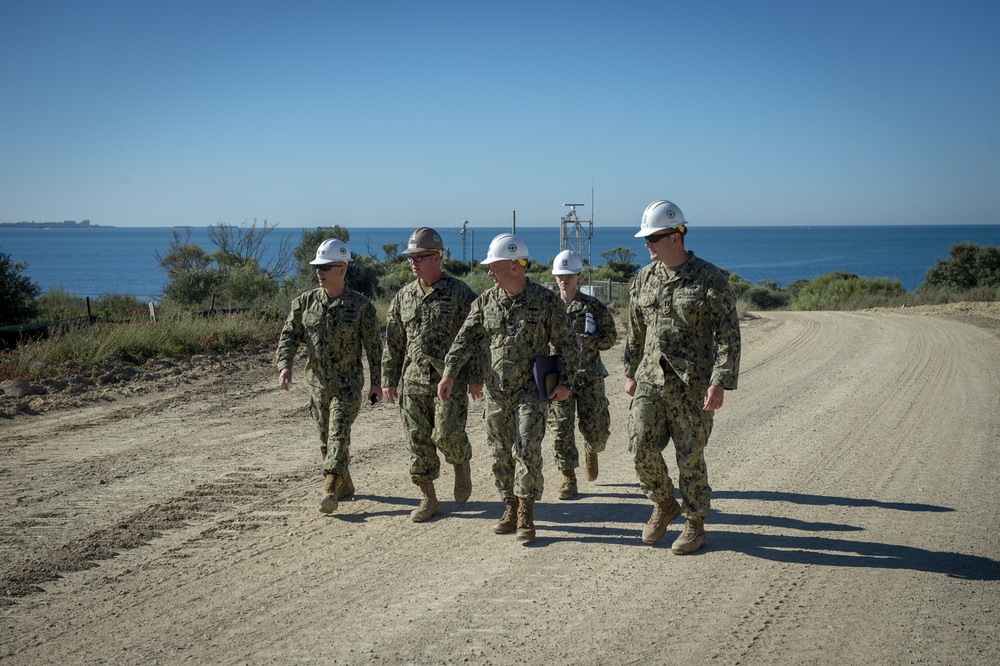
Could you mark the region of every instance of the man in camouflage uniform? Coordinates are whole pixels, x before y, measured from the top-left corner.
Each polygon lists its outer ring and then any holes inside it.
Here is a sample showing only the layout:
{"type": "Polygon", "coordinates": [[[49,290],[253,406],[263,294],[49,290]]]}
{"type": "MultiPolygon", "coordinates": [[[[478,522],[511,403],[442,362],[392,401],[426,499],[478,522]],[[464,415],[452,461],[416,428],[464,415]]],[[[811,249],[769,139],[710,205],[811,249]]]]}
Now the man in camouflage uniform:
{"type": "Polygon", "coordinates": [[[712,428],[714,410],[722,408],[725,390],[736,390],[741,347],[740,330],[735,299],[724,272],[684,248],[687,225],[681,211],[670,201],[658,200],[646,207],[637,237],[644,237],[651,261],[633,280],[630,295],[630,328],[625,351],[625,391],[633,397],[629,425],[630,447],[641,489],[656,506],[642,533],[643,541],[653,544],[664,535],[667,524],[683,511],[673,496],[673,487],[662,452],[672,437],[676,452],[679,488],[684,502],[685,528],[672,545],[672,552],[682,555],[696,551],[705,544],[704,520],[710,512],[710,492],[704,453],[712,428]]]}
{"type": "Polygon", "coordinates": [[[279,372],[279,387],[287,391],[292,381],[292,367],[298,347],[304,343],[307,351],[305,378],[310,398],[310,410],[318,425],[325,481],[320,511],[328,514],[336,511],[339,501],[355,492],[349,469],[350,430],[359,412],[363,385],[362,348],[367,356],[370,379],[369,398],[373,403],[381,399],[381,336],[375,308],[369,299],[345,285],[344,280],[351,255],[346,245],[337,239],[328,239],[319,246],[314,261],[319,288],[300,294],[293,302],[290,313],[281,332],[276,355],[279,372]]]}
{"type": "Polygon", "coordinates": [[[576,419],[585,440],[585,468],[588,481],[595,481],[599,473],[598,454],[604,450],[610,433],[610,414],[604,379],[608,373],[602,361],[600,352],[611,348],[618,338],[614,320],[607,307],[596,298],[578,290],[584,263],[579,254],[571,250],[564,250],[554,258],[552,272],[559,288],[559,294],[566,307],[567,320],[581,350],[581,363],[572,384],[570,397],[563,401],[550,403],[548,415],[549,426],[553,436],[556,463],[564,477],[557,493],[559,499],[572,499],[578,491],[575,469],[579,466],[579,454],[575,441],[576,419]]]}
{"type": "Polygon", "coordinates": [[[471,494],[471,447],[466,431],[469,395],[476,399],[482,396],[482,354],[476,354],[457,377],[455,392],[447,402],[438,401],[436,394],[445,356],[477,296],[464,282],[443,273],[441,266],[444,246],[441,236],[433,229],[424,227],[413,232],[403,253],[408,257],[415,280],[397,291],[388,311],[382,374],[385,384],[382,394],[393,404],[398,395],[411,459],[410,478],[421,490],[422,502],[411,514],[413,522],[424,522],[441,512],[433,484],[440,474],[439,448],[455,471],[454,497],[459,504],[466,502],[471,494]]]}
{"type": "Polygon", "coordinates": [[[546,402],[540,399],[532,369],[534,358],[550,355],[550,347],[558,358],[558,380],[546,396],[548,400],[560,401],[568,397],[578,361],[578,349],[566,322],[564,304],[554,293],[526,277],[528,251],[522,240],[511,234],[501,234],[492,241],[485,263],[495,284],[476,299],[446,358],[442,379],[438,385],[438,396],[443,401],[449,399],[457,376],[486,339],[489,343],[489,363],[485,378],[486,396],[485,427],[491,450],[496,485],[506,506],[503,516],[493,527],[494,533],[503,534],[516,530],[519,542],[528,543],[535,539],[533,503],[542,497],[543,485],[541,444],[545,429],[546,402]]]}

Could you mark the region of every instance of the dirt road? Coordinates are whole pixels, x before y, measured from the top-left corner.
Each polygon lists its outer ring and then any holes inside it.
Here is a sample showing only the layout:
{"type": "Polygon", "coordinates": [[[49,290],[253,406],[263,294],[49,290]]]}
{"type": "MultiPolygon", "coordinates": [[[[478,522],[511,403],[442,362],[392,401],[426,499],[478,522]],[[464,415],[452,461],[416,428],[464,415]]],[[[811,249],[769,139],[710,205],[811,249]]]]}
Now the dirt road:
{"type": "MultiPolygon", "coordinates": [[[[396,411],[387,405],[363,410],[354,431],[352,471],[360,494],[331,518],[319,513],[318,451],[301,384],[285,395],[263,358],[253,367],[176,381],[174,388],[35,415],[0,419],[0,660],[9,663],[314,663],[651,664],[849,664],[1000,663],[1000,463],[1000,339],[996,331],[949,318],[891,311],[858,313],[771,313],[744,323],[744,355],[739,391],[727,393],[708,452],[714,506],[705,550],[683,558],[669,553],[678,522],[656,548],[639,540],[651,506],[638,491],[625,440],[628,400],[621,390],[620,347],[608,354],[614,428],[597,483],[582,482],[578,501],[557,501],[550,487],[536,510],[539,539],[527,548],[488,529],[502,510],[493,487],[481,421],[471,417],[474,493],[465,506],[450,501],[451,470],[438,483],[446,514],[427,525],[407,520],[417,501],[396,411]]],[[[557,478],[546,438],[546,469],[550,482],[557,478]]]]}

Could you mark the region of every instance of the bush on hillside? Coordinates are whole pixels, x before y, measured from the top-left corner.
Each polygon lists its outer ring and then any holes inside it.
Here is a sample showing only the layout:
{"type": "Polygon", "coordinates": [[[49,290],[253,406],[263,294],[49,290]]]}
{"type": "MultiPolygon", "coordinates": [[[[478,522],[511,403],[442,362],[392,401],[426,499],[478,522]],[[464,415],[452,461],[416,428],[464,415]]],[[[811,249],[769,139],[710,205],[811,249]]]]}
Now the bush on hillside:
{"type": "Polygon", "coordinates": [[[790,300],[788,291],[779,287],[776,281],[762,280],[755,284],[741,278],[736,273],[728,273],[729,285],[735,296],[748,310],[772,310],[786,307],[790,300]]]}
{"type": "Polygon", "coordinates": [[[860,309],[879,306],[889,306],[904,301],[906,293],[902,288],[898,279],[879,278],[871,279],[844,272],[832,272],[819,277],[803,286],[789,304],[792,309],[801,310],[860,309]]]}
{"type": "Polygon", "coordinates": [[[177,272],[165,285],[163,294],[165,300],[186,306],[207,306],[213,294],[218,293],[222,286],[225,275],[217,269],[205,268],[194,268],[177,272]]]}
{"type": "Polygon", "coordinates": [[[471,264],[465,263],[460,261],[447,258],[443,258],[442,263],[442,269],[451,275],[457,277],[461,277],[469,274],[473,267],[471,264]]]}
{"type": "Polygon", "coordinates": [[[937,259],[935,267],[929,268],[925,275],[925,282],[918,287],[942,287],[961,290],[968,290],[983,287],[987,288],[1000,286],[1000,247],[992,246],[981,246],[971,243],[959,243],[950,248],[949,258],[944,260],[937,259]]]}
{"type": "Polygon", "coordinates": [[[208,229],[209,238],[218,249],[209,255],[201,247],[190,242],[190,228],[183,236],[174,229],[166,255],[155,254],[169,277],[162,293],[167,306],[176,305],[184,307],[206,308],[213,305],[217,308],[257,308],[274,297],[279,291],[278,279],[286,270],[290,259],[287,241],[282,240],[278,250],[265,266],[261,263],[269,254],[263,242],[276,225],[268,225],[266,220],[261,227],[255,222],[237,227],[220,223],[208,229]]]}
{"type": "Polygon", "coordinates": [[[740,298],[746,302],[752,310],[776,310],[787,306],[790,300],[787,293],[776,289],[770,289],[764,286],[754,286],[743,293],[740,298]]]}
{"type": "Polygon", "coordinates": [[[31,321],[36,315],[38,310],[36,300],[42,289],[24,273],[28,265],[23,262],[14,262],[8,254],[0,252],[0,326],[16,325],[31,321]]]}

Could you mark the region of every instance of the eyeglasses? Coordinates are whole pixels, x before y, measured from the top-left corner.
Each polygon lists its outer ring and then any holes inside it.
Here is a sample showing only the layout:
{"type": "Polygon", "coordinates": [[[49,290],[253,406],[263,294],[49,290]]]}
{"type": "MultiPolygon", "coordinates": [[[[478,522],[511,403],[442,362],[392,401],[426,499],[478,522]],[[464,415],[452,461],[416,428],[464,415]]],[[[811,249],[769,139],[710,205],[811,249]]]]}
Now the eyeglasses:
{"type": "Polygon", "coordinates": [[[407,257],[408,261],[412,264],[418,264],[431,257],[439,255],[436,251],[431,253],[422,255],[410,255],[407,257]]]}
{"type": "Polygon", "coordinates": [[[679,231],[673,230],[670,231],[649,235],[645,237],[646,241],[652,244],[658,243],[666,237],[680,233],[679,231]]]}

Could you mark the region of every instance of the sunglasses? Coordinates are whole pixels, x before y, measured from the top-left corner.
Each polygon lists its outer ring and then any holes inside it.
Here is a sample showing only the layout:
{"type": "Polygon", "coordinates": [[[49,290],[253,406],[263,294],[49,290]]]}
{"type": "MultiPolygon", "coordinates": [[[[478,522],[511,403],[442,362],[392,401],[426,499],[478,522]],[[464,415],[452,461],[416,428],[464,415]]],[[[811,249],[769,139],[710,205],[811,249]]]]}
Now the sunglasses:
{"type": "Polygon", "coordinates": [[[658,243],[666,237],[680,233],[680,232],[675,230],[646,236],[646,241],[652,244],[658,243]]]}
{"type": "Polygon", "coordinates": [[[428,254],[422,255],[410,255],[407,257],[408,261],[412,264],[418,264],[431,257],[438,256],[436,252],[428,254]]]}
{"type": "Polygon", "coordinates": [[[326,272],[338,264],[326,264],[324,265],[315,265],[315,269],[321,272],[326,272]]]}

